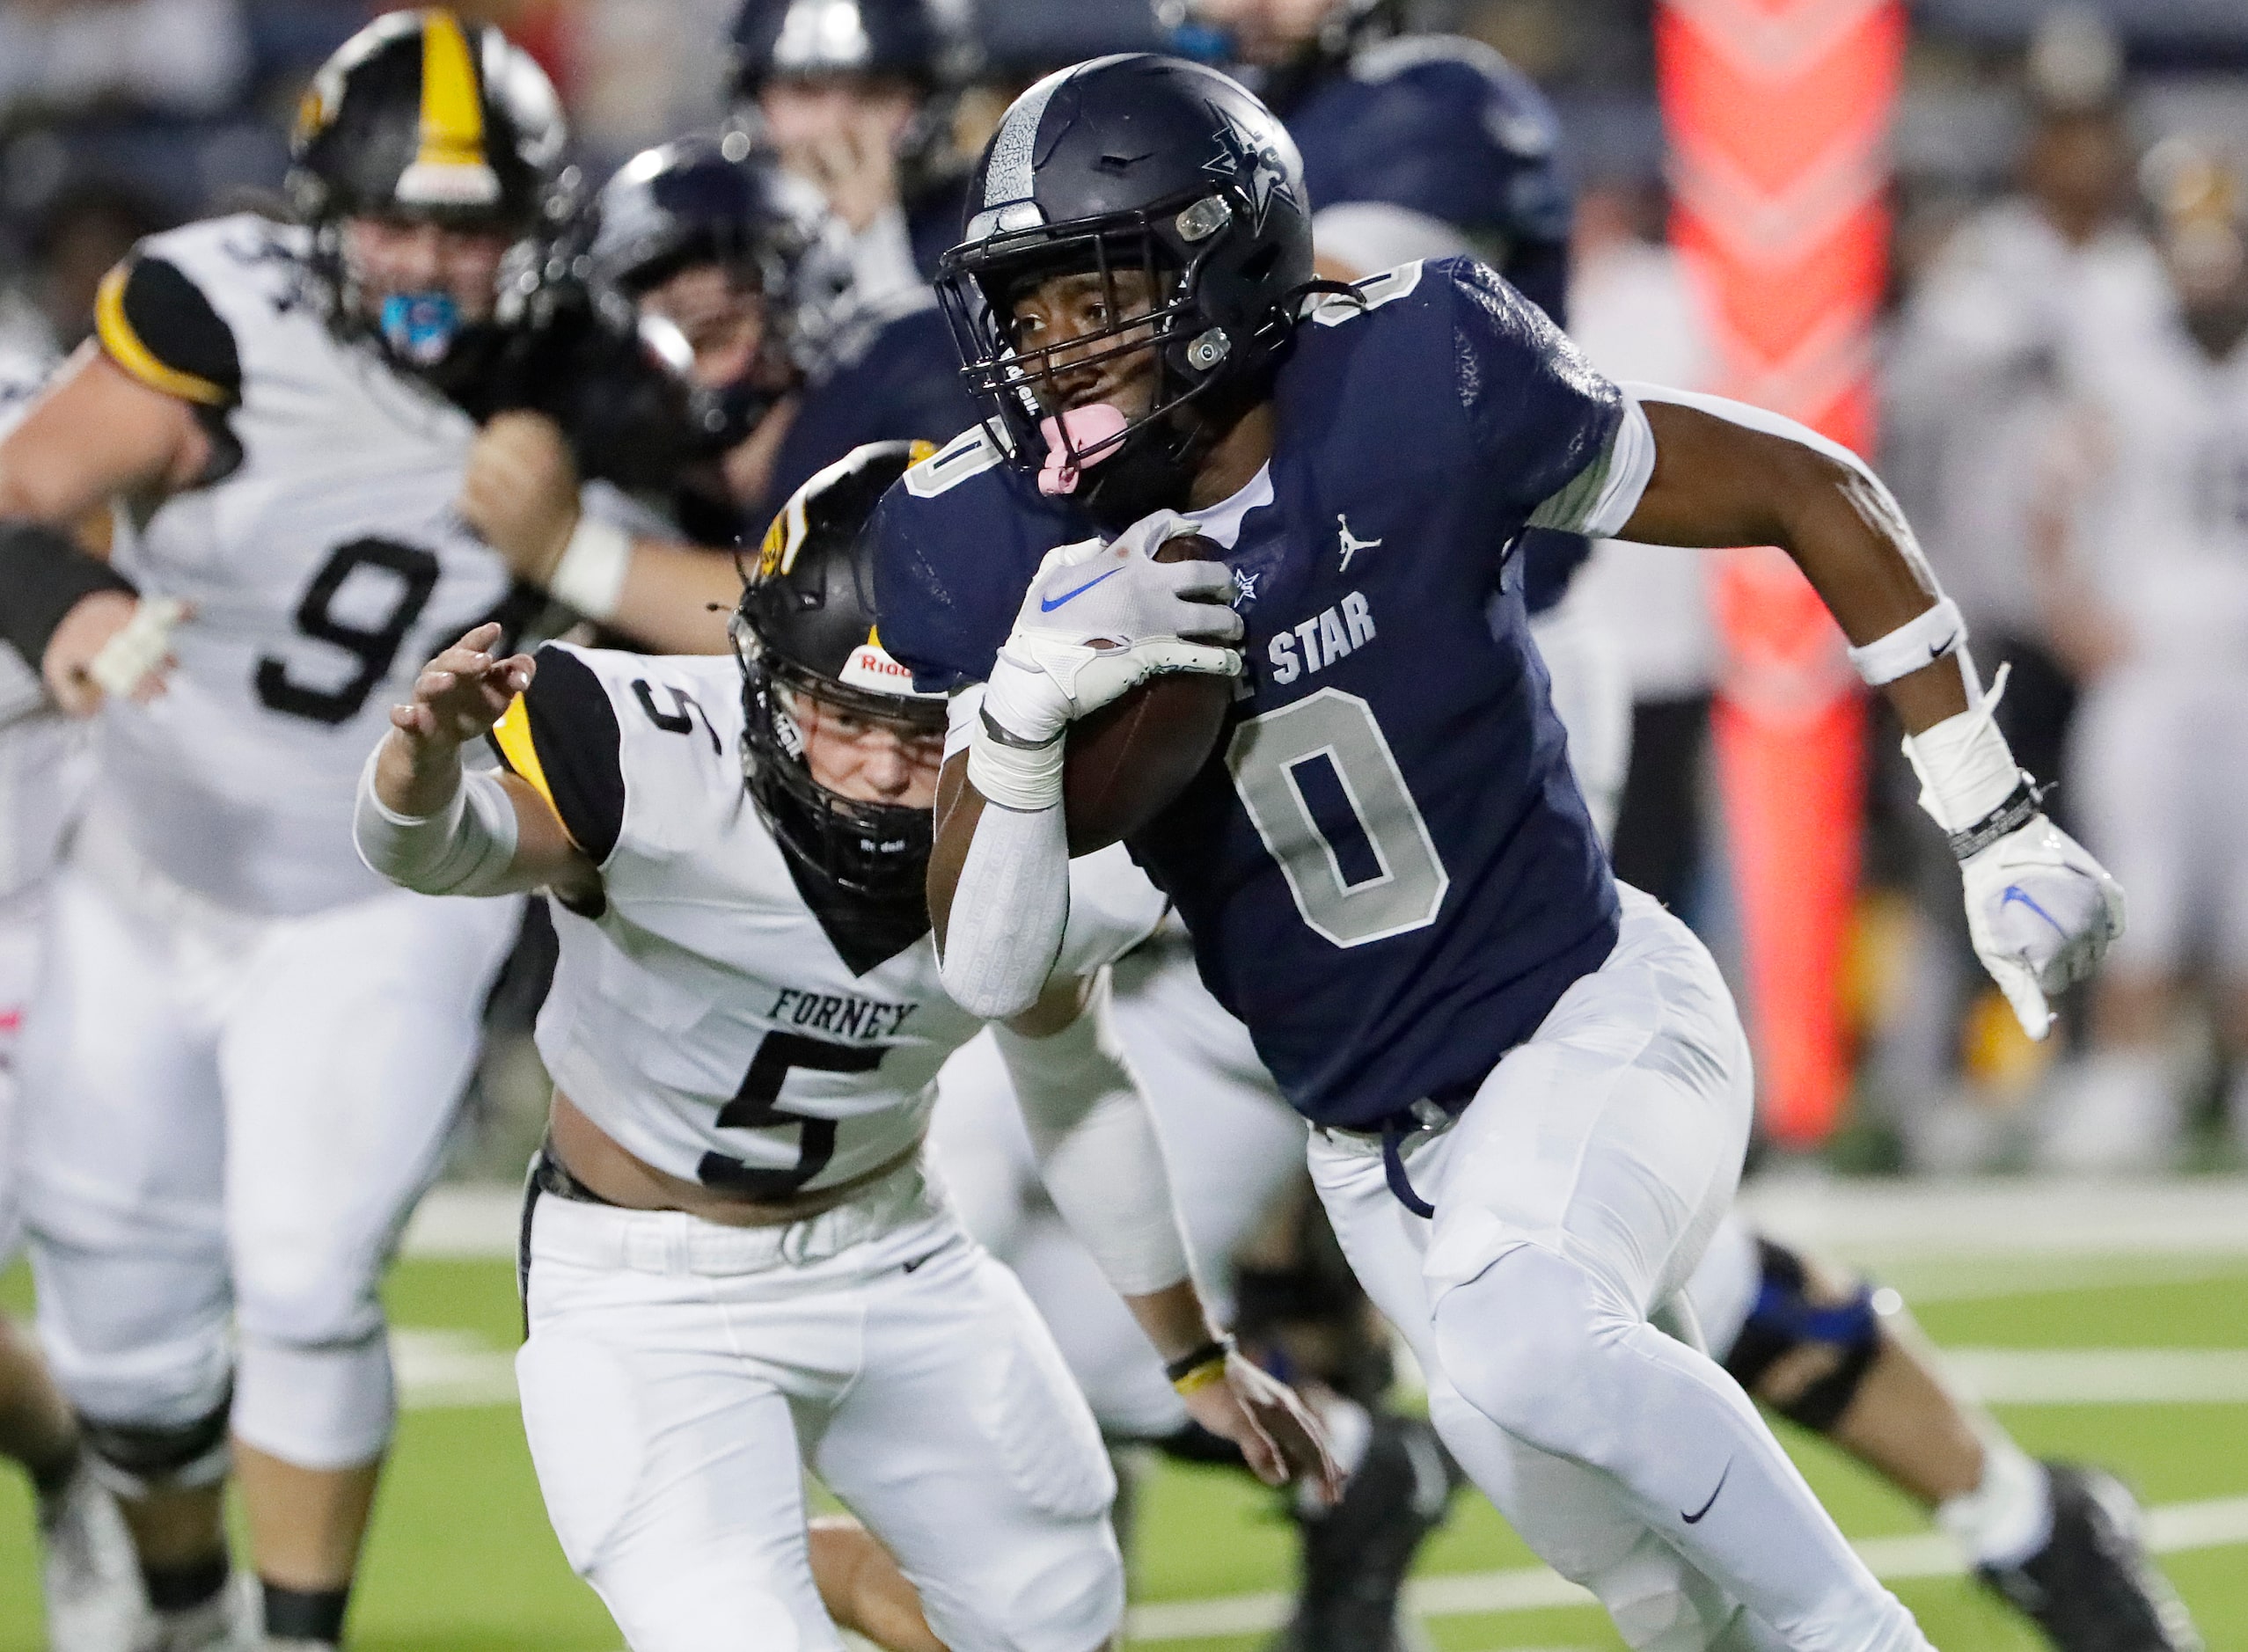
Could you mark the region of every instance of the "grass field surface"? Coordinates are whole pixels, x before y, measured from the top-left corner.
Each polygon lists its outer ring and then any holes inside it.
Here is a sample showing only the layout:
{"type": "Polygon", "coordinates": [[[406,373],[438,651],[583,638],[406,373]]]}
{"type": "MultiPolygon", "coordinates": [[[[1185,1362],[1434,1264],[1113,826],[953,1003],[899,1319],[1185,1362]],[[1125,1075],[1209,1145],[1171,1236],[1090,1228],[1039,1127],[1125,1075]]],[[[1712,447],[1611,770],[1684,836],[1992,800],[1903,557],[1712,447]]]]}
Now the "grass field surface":
{"type": "MultiPolygon", "coordinates": [[[[1859,1255],[1886,1253],[1884,1271],[2032,1452],[2100,1461],[2120,1471],[2154,1508],[2165,1562],[2216,1652],[2248,1647],[2248,1205],[2237,1219],[2146,1242],[2122,1226],[2056,1222],[2066,1245],[2025,1245],[2001,1210],[1994,1239],[1931,1217],[1838,1241],[1859,1255]],[[2113,1249],[2079,1243],[2107,1232],[2113,1249]]],[[[507,1387],[517,1320],[509,1263],[496,1255],[420,1255],[400,1263],[389,1289],[408,1403],[353,1615],[353,1644],[365,1652],[496,1652],[502,1648],[616,1652],[620,1640],[595,1597],[569,1574],[548,1531],[507,1387]]],[[[1273,1498],[1234,1474],[1163,1466],[1147,1484],[1136,1582],[1135,1641],[1186,1652],[1251,1647],[1282,1606],[1292,1548],[1273,1498]]],[[[1425,1553],[1414,1597],[1443,1652],[1620,1648],[1602,1615],[1541,1569],[1486,1504],[1470,1493],[1425,1553]]],[[[1788,1434],[1814,1487],[1946,1652],[2033,1652],[2042,1642],[1963,1577],[1918,1510],[1827,1449],[1788,1434]]],[[[40,1646],[28,1495],[19,1476],[0,1477],[0,1652],[28,1652],[40,1646]]],[[[10,1311],[26,1311],[29,1290],[20,1268],[0,1289],[10,1311]]]]}

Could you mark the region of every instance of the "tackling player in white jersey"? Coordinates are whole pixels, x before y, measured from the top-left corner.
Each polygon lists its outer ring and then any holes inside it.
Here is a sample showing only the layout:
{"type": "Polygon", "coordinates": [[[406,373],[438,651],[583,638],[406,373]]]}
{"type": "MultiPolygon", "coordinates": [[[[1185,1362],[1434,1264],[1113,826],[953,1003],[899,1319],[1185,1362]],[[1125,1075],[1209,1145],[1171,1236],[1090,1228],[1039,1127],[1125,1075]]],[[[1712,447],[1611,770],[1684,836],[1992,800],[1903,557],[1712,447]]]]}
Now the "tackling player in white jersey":
{"type": "Polygon", "coordinates": [[[2248,1136],[2248,812],[2242,778],[2248,771],[2248,180],[2214,156],[2177,142],[2157,150],[2148,171],[2164,183],[2164,252],[2173,295],[2166,311],[2134,326],[2079,325],[2063,360],[2076,417],[2049,469],[2041,584],[2054,634],[2086,686],[2072,737],[2071,790],[2090,841],[2131,881],[2134,924],[2099,988],[2093,1050],[2058,1086],[2040,1149],[2055,1168],[2106,1173],[2164,1169],[2178,1153],[2192,1083],[2175,1051],[2175,1020],[2184,989],[2196,970],[2206,978],[2213,1025],[2234,1071],[2228,1106],[2236,1140],[2248,1136]]]}
{"type": "Polygon", "coordinates": [[[24,1195],[48,1356],[135,1529],[158,1647],[218,1645],[249,1604],[229,1579],[217,1484],[233,1453],[274,1641],[314,1647],[336,1641],[395,1403],[377,1282],[408,1210],[432,1176],[478,1044],[480,998],[515,931],[507,906],[406,895],[368,873],[348,846],[354,782],[367,744],[428,649],[496,609],[509,588],[503,565],[450,512],[475,424],[453,400],[513,347],[512,318],[540,260],[565,132],[545,76],[500,34],[435,11],[390,15],[348,42],[315,78],[300,111],[290,189],[303,227],[229,216],[150,238],[102,287],[98,337],[0,447],[1,627],[66,710],[98,714],[94,794],[55,890],[47,976],[27,1023],[22,1064],[24,1195]],[[82,554],[63,530],[107,500],[127,502],[107,559],[82,554]]]}
{"type": "MultiPolygon", "coordinates": [[[[863,526],[876,499],[926,444],[862,447],[805,485],[769,534],[734,625],[738,657],[662,658],[549,645],[532,658],[494,658],[494,627],[480,627],[433,662],[367,768],[356,830],[367,862],[408,888],[450,895],[548,890],[561,952],[537,1039],[556,1086],[549,1138],[528,1190],[522,1267],[529,1337],[517,1362],[526,1429],[557,1535],[637,1649],[838,1645],[808,1555],[797,1457],[868,1521],[897,1559],[947,1648],[1089,1652],[1116,1633],[1123,1611],[1122,1568],[1105,1515],[1114,1488],[1094,1423],[1020,1286],[963,1232],[920,1156],[939,1066],[983,1027],[941,988],[923,896],[944,700],[919,695],[874,634],[863,526]],[[510,773],[463,772],[462,745],[489,729],[510,773]]],[[[1299,1472],[1332,1480],[1314,1427],[1288,1391],[1229,1351],[1195,1289],[1146,1107],[1099,1033],[1095,971],[1153,927],[1163,901],[1116,852],[1080,866],[1056,991],[1000,1033],[1050,1188],[1164,1358],[1190,1411],[1276,1483],[1299,1472]]]]}

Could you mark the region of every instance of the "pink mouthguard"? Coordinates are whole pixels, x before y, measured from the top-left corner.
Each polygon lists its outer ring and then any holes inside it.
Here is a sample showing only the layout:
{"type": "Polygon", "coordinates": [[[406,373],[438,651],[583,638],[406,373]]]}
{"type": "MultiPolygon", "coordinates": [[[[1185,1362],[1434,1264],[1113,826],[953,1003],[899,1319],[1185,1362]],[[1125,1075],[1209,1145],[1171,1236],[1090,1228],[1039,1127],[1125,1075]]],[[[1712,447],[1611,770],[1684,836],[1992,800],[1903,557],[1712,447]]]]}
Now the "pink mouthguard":
{"type": "MultiPolygon", "coordinates": [[[[1069,457],[1072,451],[1080,452],[1119,435],[1127,428],[1128,420],[1119,410],[1109,404],[1098,403],[1065,410],[1058,420],[1049,415],[1039,426],[1048,450],[1037,481],[1042,494],[1051,496],[1072,493],[1079,484],[1080,470],[1069,457]]],[[[1102,462],[1117,450],[1110,446],[1087,460],[1087,467],[1102,462]]]]}

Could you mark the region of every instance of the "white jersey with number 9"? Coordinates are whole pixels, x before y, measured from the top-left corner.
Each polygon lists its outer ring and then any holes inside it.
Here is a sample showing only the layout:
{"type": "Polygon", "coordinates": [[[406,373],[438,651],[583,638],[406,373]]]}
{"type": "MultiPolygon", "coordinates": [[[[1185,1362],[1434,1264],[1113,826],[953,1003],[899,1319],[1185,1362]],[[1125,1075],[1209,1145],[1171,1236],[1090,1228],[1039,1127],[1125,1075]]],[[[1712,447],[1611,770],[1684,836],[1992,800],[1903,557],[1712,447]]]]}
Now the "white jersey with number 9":
{"type": "Polygon", "coordinates": [[[310,290],[304,232],[243,214],[150,238],[104,286],[97,314],[102,347],[126,372],[200,407],[221,451],[218,479],[175,495],[121,530],[113,561],[144,593],[180,598],[190,610],[172,638],[179,669],[154,703],[111,705],[99,729],[101,807],[114,812],[137,849],[174,881],[240,910],[304,914],[379,892],[384,887],[356,860],[348,830],[357,770],[423,661],[499,605],[509,585],[505,566],[451,511],[475,426],[460,409],[331,331],[310,290]]]}

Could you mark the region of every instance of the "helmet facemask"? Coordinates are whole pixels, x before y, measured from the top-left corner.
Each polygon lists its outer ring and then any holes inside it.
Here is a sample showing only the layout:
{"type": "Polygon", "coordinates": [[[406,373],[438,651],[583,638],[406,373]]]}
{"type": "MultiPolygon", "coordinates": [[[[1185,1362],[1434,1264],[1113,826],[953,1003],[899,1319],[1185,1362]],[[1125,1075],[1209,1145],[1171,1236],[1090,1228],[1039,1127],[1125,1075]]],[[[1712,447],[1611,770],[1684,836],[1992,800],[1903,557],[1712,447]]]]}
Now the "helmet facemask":
{"type": "Polygon", "coordinates": [[[971,391],[983,402],[1018,465],[1039,464],[1042,492],[1076,494],[1095,519],[1120,527],[1159,508],[1181,506],[1197,460],[1269,387],[1270,367],[1288,333],[1286,304],[1261,315],[1242,300],[1267,272],[1241,269],[1232,189],[1219,189],[1143,209],[1059,224],[993,232],[946,253],[937,287],[971,391]],[[1043,281],[1072,274],[1093,276],[1109,321],[1054,344],[1021,348],[1014,338],[1015,303],[1043,281]],[[1108,362],[1153,352],[1155,379],[1146,410],[1120,419],[1071,403],[1068,384],[1108,362]],[[1128,303],[1118,277],[1133,272],[1145,302],[1128,303]]]}

